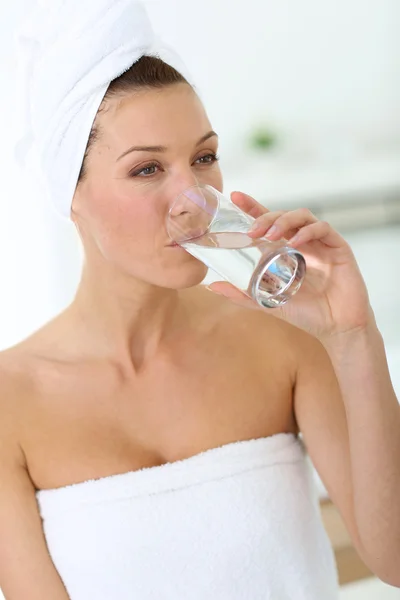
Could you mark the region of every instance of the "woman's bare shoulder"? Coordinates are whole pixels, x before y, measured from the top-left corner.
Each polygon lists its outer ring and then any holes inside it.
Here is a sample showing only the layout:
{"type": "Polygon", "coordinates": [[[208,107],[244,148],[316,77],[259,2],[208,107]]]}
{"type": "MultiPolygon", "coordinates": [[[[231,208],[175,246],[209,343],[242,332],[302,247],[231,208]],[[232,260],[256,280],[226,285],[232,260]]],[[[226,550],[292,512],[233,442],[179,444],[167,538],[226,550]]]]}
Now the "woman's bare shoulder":
{"type": "Polygon", "coordinates": [[[52,358],[47,351],[49,340],[56,338],[56,333],[57,329],[55,321],[49,321],[30,335],[11,346],[0,351],[0,397],[5,395],[6,391],[11,392],[14,397],[28,391],[31,392],[40,373],[41,367],[47,358],[52,358]]]}
{"type": "Polygon", "coordinates": [[[29,374],[29,364],[26,360],[25,353],[21,351],[19,345],[0,351],[0,444],[9,443],[14,442],[20,449],[20,429],[21,419],[25,413],[27,399],[31,398],[32,388],[32,381],[29,374]]]}
{"type": "Polygon", "coordinates": [[[11,375],[25,379],[33,376],[41,362],[47,359],[57,359],[57,347],[56,343],[68,328],[68,320],[67,311],[63,311],[48,321],[19,341],[13,345],[0,351],[0,371],[3,370],[11,375]]]}
{"type": "Polygon", "coordinates": [[[31,422],[34,417],[37,404],[37,400],[41,398],[45,378],[46,367],[41,356],[41,347],[40,336],[36,333],[10,347],[0,351],[0,419],[3,423],[3,431],[13,432],[13,436],[19,447],[23,448],[23,437],[24,424],[31,422]]]}
{"type": "Polygon", "coordinates": [[[10,406],[27,397],[33,389],[34,383],[34,375],[33,361],[30,356],[28,351],[22,343],[7,349],[0,351],[0,408],[6,404],[10,406]]]}

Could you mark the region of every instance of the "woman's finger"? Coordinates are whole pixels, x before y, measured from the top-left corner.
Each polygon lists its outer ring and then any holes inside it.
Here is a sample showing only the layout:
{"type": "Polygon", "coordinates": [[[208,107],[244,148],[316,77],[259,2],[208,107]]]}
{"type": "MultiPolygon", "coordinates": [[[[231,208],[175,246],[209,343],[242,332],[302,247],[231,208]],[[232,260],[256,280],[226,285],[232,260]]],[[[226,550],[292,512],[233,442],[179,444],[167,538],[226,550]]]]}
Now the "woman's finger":
{"type": "Polygon", "coordinates": [[[283,237],[292,237],[294,232],[310,224],[317,222],[318,220],[310,210],[306,208],[302,208],[291,211],[286,211],[278,217],[265,235],[270,239],[277,240],[283,237]]]}
{"type": "Polygon", "coordinates": [[[265,236],[269,239],[276,240],[287,238],[294,247],[315,240],[319,240],[328,246],[335,248],[342,247],[347,244],[340,234],[336,231],[327,223],[323,221],[319,221],[315,215],[307,208],[302,208],[290,211],[270,211],[249,195],[241,192],[232,192],[231,197],[232,201],[242,210],[257,220],[248,234],[255,238],[265,236]]]}
{"type": "Polygon", "coordinates": [[[231,192],[231,199],[234,204],[244,212],[257,219],[260,216],[269,212],[267,208],[262,205],[249,195],[239,191],[231,192]]]}
{"type": "Polygon", "coordinates": [[[222,281],[214,282],[207,286],[209,290],[217,294],[224,296],[238,305],[253,309],[260,309],[259,305],[251,298],[246,294],[228,282],[222,281]]]}
{"type": "Polygon", "coordinates": [[[294,247],[298,247],[306,243],[313,241],[319,241],[328,246],[334,248],[342,248],[348,245],[346,241],[330,226],[330,224],[324,221],[318,221],[302,228],[287,242],[294,247]]]}
{"type": "Polygon", "coordinates": [[[286,211],[276,211],[272,212],[269,212],[257,218],[253,224],[251,228],[247,233],[252,236],[256,237],[260,237],[266,234],[270,229],[282,215],[284,215],[286,211]]]}

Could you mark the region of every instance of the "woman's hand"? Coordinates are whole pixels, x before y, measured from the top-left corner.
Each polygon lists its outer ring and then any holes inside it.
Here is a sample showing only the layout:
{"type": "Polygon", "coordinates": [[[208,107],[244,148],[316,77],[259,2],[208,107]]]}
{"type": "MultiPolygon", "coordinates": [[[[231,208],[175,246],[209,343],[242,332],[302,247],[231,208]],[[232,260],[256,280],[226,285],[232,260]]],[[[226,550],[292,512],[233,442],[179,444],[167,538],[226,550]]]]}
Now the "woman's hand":
{"type": "Polygon", "coordinates": [[[306,259],[307,271],[305,279],[299,291],[288,303],[279,308],[263,309],[251,299],[228,282],[214,282],[208,288],[225,296],[242,305],[263,310],[271,310],[273,315],[282,318],[319,338],[324,339],[336,334],[348,333],[365,328],[370,321],[372,312],[365,283],[350,246],[328,223],[320,221],[307,209],[303,208],[291,211],[281,211],[271,212],[249,196],[240,192],[232,192],[231,200],[242,210],[255,218],[257,228],[247,234],[254,238],[265,236],[273,242],[285,238],[291,246],[299,249],[306,259]]]}

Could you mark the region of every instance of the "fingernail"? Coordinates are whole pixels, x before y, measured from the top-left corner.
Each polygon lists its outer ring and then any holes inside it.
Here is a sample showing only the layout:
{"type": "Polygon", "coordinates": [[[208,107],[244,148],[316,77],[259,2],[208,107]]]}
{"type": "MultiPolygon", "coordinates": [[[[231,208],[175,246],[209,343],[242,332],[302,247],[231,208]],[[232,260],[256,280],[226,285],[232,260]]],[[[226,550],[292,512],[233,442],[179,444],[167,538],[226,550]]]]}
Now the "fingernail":
{"type": "Polygon", "coordinates": [[[268,237],[275,235],[277,233],[278,229],[274,224],[267,232],[265,235],[268,237]]]}
{"type": "Polygon", "coordinates": [[[257,222],[253,223],[253,224],[249,230],[250,231],[252,232],[253,231],[257,230],[260,226],[261,225],[257,222]]]}
{"type": "Polygon", "coordinates": [[[219,295],[223,295],[221,293],[210,288],[212,287],[209,286],[205,286],[205,290],[206,289],[210,291],[215,294],[219,295]]]}
{"type": "Polygon", "coordinates": [[[297,233],[295,236],[293,236],[289,241],[288,239],[288,243],[292,244],[296,244],[299,241],[300,237],[297,233]]]}

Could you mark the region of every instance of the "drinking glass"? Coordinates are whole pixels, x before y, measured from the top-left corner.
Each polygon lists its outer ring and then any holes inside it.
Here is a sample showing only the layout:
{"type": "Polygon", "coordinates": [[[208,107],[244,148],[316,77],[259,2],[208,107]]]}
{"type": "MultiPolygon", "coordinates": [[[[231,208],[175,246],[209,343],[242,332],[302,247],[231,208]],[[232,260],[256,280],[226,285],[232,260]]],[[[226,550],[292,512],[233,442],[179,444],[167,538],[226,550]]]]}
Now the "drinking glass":
{"type": "Polygon", "coordinates": [[[253,239],[247,233],[255,219],[241,210],[228,198],[211,186],[201,184],[192,186],[181,193],[172,204],[168,213],[166,222],[168,234],[173,242],[180,246],[215,272],[223,279],[229,282],[254,300],[261,306],[271,308],[282,306],[298,291],[305,276],[306,266],[304,257],[298,250],[287,245],[287,240],[283,239],[273,242],[264,237],[253,239]]]}

